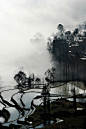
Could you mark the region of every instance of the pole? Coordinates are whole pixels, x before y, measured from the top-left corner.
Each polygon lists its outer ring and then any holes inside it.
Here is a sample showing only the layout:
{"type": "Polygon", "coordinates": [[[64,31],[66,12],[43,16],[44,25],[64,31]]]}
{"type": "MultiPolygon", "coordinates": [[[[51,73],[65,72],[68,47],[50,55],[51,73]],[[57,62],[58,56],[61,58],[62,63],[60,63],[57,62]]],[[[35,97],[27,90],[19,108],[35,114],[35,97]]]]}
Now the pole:
{"type": "Polygon", "coordinates": [[[75,90],[75,86],[74,88],[74,108],[76,111],[76,97],[75,90]]]}

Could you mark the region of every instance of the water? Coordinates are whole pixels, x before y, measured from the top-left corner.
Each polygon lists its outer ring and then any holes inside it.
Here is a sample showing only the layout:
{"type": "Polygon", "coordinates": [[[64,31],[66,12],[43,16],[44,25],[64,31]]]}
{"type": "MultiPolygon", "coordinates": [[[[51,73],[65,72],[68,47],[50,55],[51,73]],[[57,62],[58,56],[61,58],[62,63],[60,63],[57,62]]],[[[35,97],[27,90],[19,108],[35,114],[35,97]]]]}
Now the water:
{"type": "Polygon", "coordinates": [[[58,118],[56,118],[56,123],[62,122],[64,121],[58,118]]]}
{"type": "Polygon", "coordinates": [[[19,91],[18,89],[14,89],[14,88],[11,90],[12,89],[8,90],[7,88],[6,86],[6,90],[8,91],[5,91],[5,88],[3,92],[1,92],[1,94],[4,99],[12,104],[14,103],[9,100],[11,100],[11,96],[19,91]]]}
{"type": "MultiPolygon", "coordinates": [[[[86,102],[86,98],[76,98],[76,102],[81,102],[85,103],[86,102]]],[[[73,101],[73,98],[69,98],[66,100],[73,101]]]]}
{"type": "MultiPolygon", "coordinates": [[[[82,84],[84,83],[79,83],[81,82],[77,83],[79,82],[75,83],[71,83],[63,84],[63,85],[59,87],[53,88],[50,89],[50,93],[53,94],[65,95],[66,96],[71,95],[72,97],[73,94],[73,90],[75,86],[75,90],[76,94],[82,94],[86,93],[86,87],[82,84]],[[78,85],[75,85],[76,84],[78,85]],[[81,85],[80,86],[80,84],[81,84],[81,85]]],[[[53,85],[53,87],[54,87],[54,86],[53,85]]]]}
{"type": "MultiPolygon", "coordinates": [[[[0,110],[2,110],[4,108],[9,111],[10,115],[10,117],[8,121],[8,123],[5,123],[3,125],[9,126],[9,125],[12,120],[14,124],[18,124],[16,119],[18,119],[22,121],[25,121],[25,118],[29,116],[28,115],[32,114],[35,110],[35,108],[31,109],[31,105],[32,101],[33,100],[34,104],[37,105],[41,104],[43,101],[43,99],[41,98],[37,99],[32,99],[35,98],[37,95],[41,95],[41,93],[42,89],[30,89],[23,92],[25,93],[19,93],[19,90],[17,89],[12,90],[14,88],[12,87],[5,87],[0,89],[1,93],[1,94],[5,100],[14,105],[16,105],[11,101],[11,97],[13,97],[13,98],[21,108],[25,108],[26,110],[25,109],[25,113],[23,116],[21,111],[19,114],[19,111],[14,107],[10,107],[7,105],[6,105],[7,107],[6,107],[2,104],[0,102],[0,110]],[[21,97],[22,102],[20,100],[21,97]],[[10,90],[8,90],[9,88],[10,90]],[[23,102],[23,104],[21,103],[23,102]]],[[[60,97],[64,97],[68,98],[66,97],[71,96],[73,95],[72,89],[73,90],[75,86],[76,95],[77,94],[83,94],[85,97],[86,93],[86,88],[83,84],[78,82],[73,82],[75,83],[66,83],[68,84],[58,83],[50,86],[53,88],[50,88],[50,94],[57,94],[60,96],[58,97],[50,97],[51,101],[55,99],[62,98],[60,97]],[[54,86],[58,86],[61,85],[63,86],[57,87],[54,86]]],[[[77,102],[86,102],[86,99],[84,98],[82,99],[76,99],[77,102]]],[[[4,122],[4,118],[2,117],[1,116],[0,122],[4,122]]],[[[36,128],[38,128],[40,126],[40,128],[43,127],[43,123],[36,128]]],[[[57,122],[61,122],[58,117],[57,122]]],[[[72,99],[68,99],[71,101],[73,101],[73,98],[70,98],[72,99]]],[[[51,122],[52,124],[52,121],[51,122]]]]}
{"type": "MultiPolygon", "coordinates": [[[[49,121],[46,121],[46,126],[55,122],[53,121],[51,119],[49,124],[49,121]]],[[[44,124],[39,124],[41,125],[34,127],[37,128],[43,128],[44,126],[44,124]]]]}
{"type": "Polygon", "coordinates": [[[10,108],[5,108],[8,112],[9,110],[10,116],[10,117],[8,121],[9,122],[13,121],[17,119],[18,119],[19,115],[19,114],[18,110],[12,107],[8,107],[10,108]]]}
{"type": "Polygon", "coordinates": [[[3,117],[0,117],[0,121],[2,124],[5,120],[3,117]]]}

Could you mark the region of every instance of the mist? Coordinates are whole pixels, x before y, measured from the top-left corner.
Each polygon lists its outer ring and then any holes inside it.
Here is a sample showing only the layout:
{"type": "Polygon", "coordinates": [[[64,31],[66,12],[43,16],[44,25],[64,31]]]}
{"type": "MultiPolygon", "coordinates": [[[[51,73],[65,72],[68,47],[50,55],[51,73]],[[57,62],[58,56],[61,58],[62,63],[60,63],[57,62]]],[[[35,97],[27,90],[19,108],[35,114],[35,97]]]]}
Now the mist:
{"type": "Polygon", "coordinates": [[[53,2],[52,0],[42,0],[44,1],[36,0],[17,0],[11,0],[13,1],[7,0],[1,0],[0,3],[0,69],[1,83],[4,82],[3,84],[6,85],[14,85],[15,83],[13,79],[14,75],[23,67],[23,70],[29,75],[30,72],[33,72],[37,74],[42,74],[42,76],[48,67],[49,69],[52,65],[50,57],[47,50],[46,49],[47,39],[53,32],[57,33],[57,25],[62,22],[64,26],[75,26],[81,23],[86,20],[86,12],[85,8],[86,2],[85,0],[80,1],[76,0],[71,1],[67,0],[62,1],[58,0],[53,2]],[[44,38],[43,37],[40,41],[36,38],[34,38],[34,36],[38,32],[42,34],[44,38]],[[41,64],[41,68],[40,66],[39,64],[41,64]],[[37,71],[39,68],[39,72],[37,71]]]}
{"type": "Polygon", "coordinates": [[[38,33],[36,33],[36,35],[32,38],[34,39],[30,39],[30,40],[27,47],[27,51],[23,53],[23,50],[22,53],[20,56],[17,56],[15,55],[13,56],[17,58],[8,58],[6,62],[5,61],[3,66],[2,64],[2,70],[1,74],[2,76],[2,80],[6,80],[2,83],[4,83],[4,85],[14,85],[17,83],[14,80],[14,75],[18,73],[21,70],[26,73],[26,74],[28,78],[30,74],[33,73],[37,76],[42,78],[44,75],[47,69],[52,67],[51,55],[49,53],[47,49],[47,44],[42,34],[38,33]]]}

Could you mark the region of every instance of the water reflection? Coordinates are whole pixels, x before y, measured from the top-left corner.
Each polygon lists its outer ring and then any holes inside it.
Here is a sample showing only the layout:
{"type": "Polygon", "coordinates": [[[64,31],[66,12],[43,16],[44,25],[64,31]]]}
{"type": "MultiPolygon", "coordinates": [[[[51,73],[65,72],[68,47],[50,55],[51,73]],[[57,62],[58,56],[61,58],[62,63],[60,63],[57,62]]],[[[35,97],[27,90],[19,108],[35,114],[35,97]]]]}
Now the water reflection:
{"type": "Polygon", "coordinates": [[[50,121],[48,120],[46,121],[45,119],[44,124],[39,124],[41,125],[34,127],[37,129],[38,128],[42,128],[55,122],[51,120],[50,121]]]}
{"type": "MultiPolygon", "coordinates": [[[[19,90],[17,89],[13,90],[11,90],[2,92],[1,94],[4,98],[5,99],[10,102],[11,97],[14,93],[15,95],[13,97],[18,104],[19,105],[23,108],[23,107],[22,102],[21,104],[20,98],[21,98],[23,103],[24,103],[25,107],[24,108],[28,108],[28,109],[30,108],[30,110],[26,111],[28,110],[25,111],[25,116],[24,114],[23,118],[21,114],[19,118],[21,118],[20,120],[25,121],[25,117],[26,117],[32,113],[34,112],[35,108],[32,110],[30,107],[31,107],[31,103],[33,99],[34,98],[38,95],[42,95],[41,94],[42,89],[31,89],[24,91],[24,93],[17,93],[19,90]],[[15,94],[16,92],[17,94],[15,94]],[[20,97],[22,96],[22,98],[20,97]]],[[[63,83],[56,83],[51,86],[53,86],[51,89],[50,87],[50,94],[65,95],[66,98],[68,94],[69,95],[73,96],[73,92],[72,91],[74,88],[75,86],[75,90],[76,94],[80,94],[84,93],[82,94],[86,95],[86,87],[82,84],[84,83],[78,82],[70,82],[72,83],[63,84],[62,86],[58,87],[57,88],[56,86],[62,85],[61,84],[63,83]],[[55,87],[54,89],[54,87],[54,85],[55,87]]],[[[8,107],[10,108],[4,108],[6,109],[10,112],[11,116],[8,122],[13,121],[11,120],[15,120],[17,119],[19,114],[18,110],[17,110],[14,108],[8,107]]],[[[49,120],[51,121],[44,121],[44,123],[36,127],[37,128],[39,128],[40,126],[40,128],[50,123],[50,124],[54,121],[49,120]]],[[[37,105],[38,105],[43,102],[43,99],[39,98],[41,99],[34,99],[34,104],[37,105]]],[[[86,102],[86,98],[82,98],[84,99],[76,99],[77,102],[86,102]]],[[[0,89],[1,91],[11,89],[10,87],[6,87],[4,88],[2,89],[4,90],[0,89]]],[[[61,98],[59,97],[50,97],[51,100],[61,98]]],[[[6,107],[0,103],[0,109],[3,109],[1,108],[6,107]]],[[[3,120],[5,119],[0,119],[1,122],[5,121],[3,120]]],[[[71,101],[73,101],[73,98],[70,98],[72,99],[68,99],[71,101]]],[[[16,124],[17,124],[17,121],[12,122],[16,124]]],[[[57,118],[57,122],[60,122],[59,118],[58,120],[57,118]]],[[[10,123],[8,124],[4,124],[7,125],[9,126],[10,123]]]]}
{"type": "Polygon", "coordinates": [[[13,97],[20,106],[23,107],[23,106],[20,100],[22,95],[22,93],[18,93],[13,96],[13,97]]]}
{"type": "Polygon", "coordinates": [[[8,121],[8,122],[16,120],[19,116],[19,114],[18,110],[14,109],[16,108],[8,107],[10,108],[5,108],[8,112],[9,110],[10,116],[10,117],[8,121]]]}
{"type": "MultiPolygon", "coordinates": [[[[84,102],[86,102],[86,98],[76,98],[76,102],[86,103],[84,102]]],[[[73,101],[73,98],[69,98],[66,100],[73,101]]]]}
{"type": "MultiPolygon", "coordinates": [[[[62,86],[54,88],[52,88],[50,89],[50,93],[53,94],[66,95],[73,95],[73,92],[72,91],[74,88],[75,87],[76,94],[81,94],[86,93],[86,87],[82,84],[84,83],[79,82],[75,83],[77,82],[73,82],[65,84],[62,86]]],[[[54,85],[52,86],[54,87],[54,85]]]]}
{"type": "Polygon", "coordinates": [[[2,124],[5,120],[3,117],[0,117],[0,121],[2,124]]]}
{"type": "Polygon", "coordinates": [[[20,90],[16,89],[12,89],[14,90],[10,90],[1,92],[1,94],[4,99],[12,104],[15,104],[9,100],[11,100],[11,96],[20,90]]]}
{"type": "Polygon", "coordinates": [[[25,105],[25,108],[30,108],[31,104],[31,102],[35,96],[36,97],[37,95],[41,95],[37,93],[32,93],[34,92],[30,93],[28,93],[28,92],[24,94],[22,98],[23,101],[25,105]]]}
{"type": "Polygon", "coordinates": [[[56,118],[56,123],[63,122],[63,120],[58,118],[56,118]]]}

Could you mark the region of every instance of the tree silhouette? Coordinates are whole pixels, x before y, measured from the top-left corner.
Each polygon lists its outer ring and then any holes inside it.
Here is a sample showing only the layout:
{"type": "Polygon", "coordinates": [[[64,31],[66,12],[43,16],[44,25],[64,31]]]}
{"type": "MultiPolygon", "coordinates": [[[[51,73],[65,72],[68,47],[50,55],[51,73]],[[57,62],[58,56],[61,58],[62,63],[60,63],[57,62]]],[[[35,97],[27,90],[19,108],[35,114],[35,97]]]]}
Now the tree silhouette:
{"type": "Polygon", "coordinates": [[[41,81],[41,79],[40,78],[36,78],[35,81],[35,83],[40,83],[41,81]]]}
{"type": "Polygon", "coordinates": [[[54,83],[54,76],[55,78],[54,73],[56,69],[53,67],[52,68],[47,70],[45,73],[46,77],[45,79],[48,83],[49,82],[53,81],[54,83]]]}
{"type": "Polygon", "coordinates": [[[72,31],[66,31],[65,34],[67,40],[70,40],[71,32],[72,31]]]}
{"type": "Polygon", "coordinates": [[[75,42],[77,40],[78,32],[79,32],[78,28],[76,28],[73,33],[74,38],[75,36],[75,42]]]}
{"type": "Polygon", "coordinates": [[[59,24],[57,28],[58,28],[59,31],[60,29],[61,35],[60,33],[60,38],[64,38],[63,37],[64,28],[62,24],[59,24]]]}
{"type": "Polygon", "coordinates": [[[18,84],[19,85],[23,85],[25,83],[26,79],[26,74],[24,72],[20,71],[19,72],[19,73],[14,76],[14,78],[18,84]]]}

